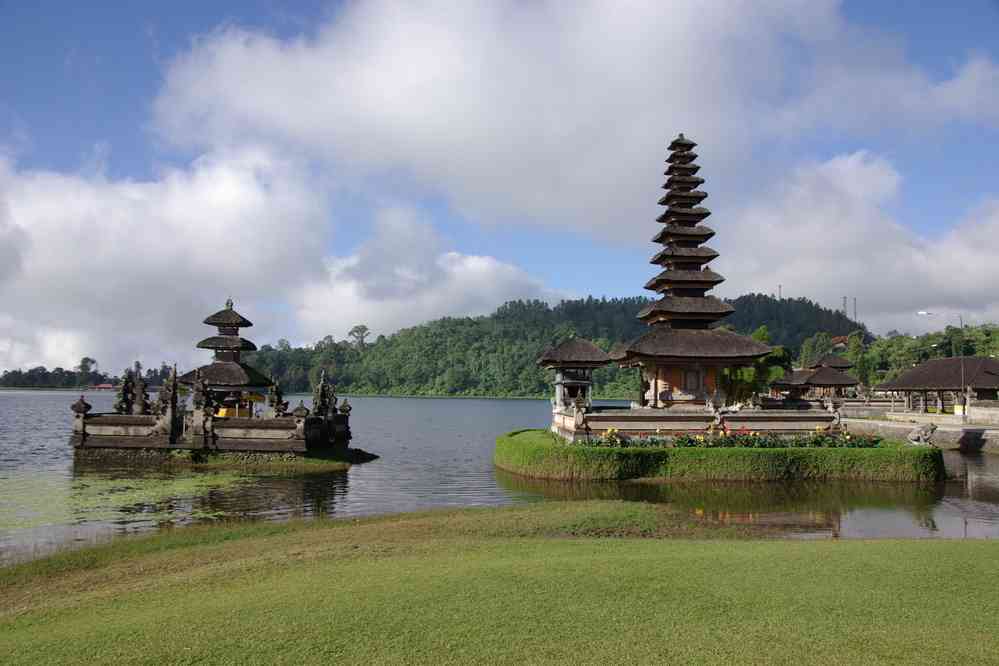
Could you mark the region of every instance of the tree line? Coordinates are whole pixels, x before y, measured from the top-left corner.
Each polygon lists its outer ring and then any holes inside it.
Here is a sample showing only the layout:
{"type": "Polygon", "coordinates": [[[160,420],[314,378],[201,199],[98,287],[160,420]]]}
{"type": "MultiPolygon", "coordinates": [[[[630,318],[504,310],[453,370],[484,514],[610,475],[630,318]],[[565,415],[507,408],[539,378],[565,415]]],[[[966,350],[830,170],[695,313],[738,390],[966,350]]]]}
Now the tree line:
{"type": "MultiPolygon", "coordinates": [[[[245,360],[278,381],[285,393],[309,392],[323,370],[341,393],[442,396],[549,396],[551,375],[535,363],[545,348],[574,335],[590,339],[603,349],[639,337],[647,328],[635,315],[649,300],[644,298],[587,298],[552,304],[535,300],[510,301],[488,316],[441,319],[373,338],[365,325],[354,326],[343,341],[327,336],[311,345],[293,346],[286,339],[244,355],[245,360]]],[[[792,366],[806,367],[834,349],[833,338],[847,337],[847,349],[839,351],[856,366],[851,372],[867,385],[886,381],[926,359],[960,354],[999,355],[999,329],[994,325],[949,329],[916,337],[893,332],[879,338],[841,312],[830,310],[805,299],[780,299],[760,294],[749,294],[731,301],[737,312],[725,320],[725,327],[760,339],[778,348],[769,358],[730,377],[735,392],[764,386],[792,366]]],[[[74,387],[116,382],[116,377],[97,371],[94,359],[86,358],[74,370],[36,368],[3,372],[0,386],[47,387],[74,387]]],[[[639,390],[637,371],[610,366],[595,371],[595,391],[599,397],[634,398],[639,390]]],[[[144,370],[148,386],[158,386],[169,374],[168,366],[144,370]]]]}
{"type": "MultiPolygon", "coordinates": [[[[99,371],[98,361],[90,357],[83,357],[77,366],[69,370],[59,367],[50,370],[41,365],[25,370],[5,370],[0,376],[0,387],[7,388],[82,388],[103,384],[116,384],[120,382],[120,375],[114,375],[99,371]]],[[[159,368],[147,368],[144,372],[140,363],[136,363],[133,372],[137,370],[145,379],[147,386],[160,386],[170,374],[170,368],[164,361],[159,368]]]]}

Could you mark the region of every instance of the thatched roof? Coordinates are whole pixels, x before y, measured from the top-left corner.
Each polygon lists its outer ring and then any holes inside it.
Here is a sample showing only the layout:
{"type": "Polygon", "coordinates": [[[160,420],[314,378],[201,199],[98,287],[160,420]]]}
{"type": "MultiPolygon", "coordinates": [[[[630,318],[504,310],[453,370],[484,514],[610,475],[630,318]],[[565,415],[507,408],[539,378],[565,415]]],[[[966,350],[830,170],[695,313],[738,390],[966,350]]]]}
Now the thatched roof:
{"type": "Polygon", "coordinates": [[[708,196],[706,192],[697,190],[675,189],[670,189],[666,194],[661,197],[658,203],[661,205],[665,205],[691,209],[701,202],[708,196]]]}
{"type": "Polygon", "coordinates": [[[667,157],[667,162],[672,163],[688,164],[696,160],[699,155],[691,150],[681,149],[679,150],[675,150],[667,157]]]}
{"type": "Polygon", "coordinates": [[[704,178],[693,176],[675,175],[669,176],[662,189],[693,189],[699,186],[705,182],[704,178]]]}
{"type": "Polygon", "coordinates": [[[706,263],[718,257],[719,253],[709,246],[691,247],[667,246],[651,258],[650,263],[662,265],[663,262],[669,260],[685,260],[691,262],[695,262],[706,263]]]}
{"type": "Polygon", "coordinates": [[[668,150],[673,151],[688,151],[693,149],[697,144],[689,138],[685,137],[683,133],[679,133],[671,142],[668,147],[668,150]]]}
{"type": "Polygon", "coordinates": [[[880,385],[876,388],[884,390],[914,391],[925,390],[962,390],[962,363],[963,361],[964,386],[970,386],[974,389],[999,389],[999,360],[985,357],[953,357],[929,360],[904,373],[894,380],[880,385]]]}
{"type": "Polygon", "coordinates": [[[242,328],[254,326],[251,322],[233,309],[233,303],[230,298],[226,303],[226,308],[215,313],[206,318],[203,323],[213,326],[242,328]]]}
{"type": "Polygon", "coordinates": [[[672,224],[668,224],[663,228],[652,238],[652,242],[657,243],[663,243],[667,242],[672,238],[676,238],[684,240],[699,241],[703,242],[709,239],[715,235],[714,230],[707,226],[702,224],[694,226],[688,226],[672,224]]]}
{"type": "Polygon", "coordinates": [[[693,288],[697,285],[713,286],[723,282],[725,278],[711,270],[674,270],[666,269],[646,283],[645,288],[656,291],[675,285],[693,288]]]}
{"type": "Polygon", "coordinates": [[[641,357],[652,358],[662,358],[748,361],[764,356],[772,351],[770,347],[745,336],[721,329],[680,329],[663,326],[653,326],[645,334],[615,350],[614,360],[625,361],[641,357]]]}
{"type": "Polygon", "coordinates": [[[645,319],[657,314],[693,314],[706,316],[713,321],[733,313],[735,309],[729,304],[713,296],[695,297],[665,296],[643,308],[638,313],[638,319],[645,319]]]}
{"type": "MultiPolygon", "coordinates": [[[[217,361],[199,368],[202,377],[210,387],[259,388],[271,387],[275,382],[252,366],[236,362],[217,361]]],[[[178,382],[185,384],[194,384],[196,371],[191,371],[179,377],[178,382]]]]}
{"type": "Polygon", "coordinates": [[[199,342],[196,346],[201,349],[205,349],[231,351],[253,351],[257,350],[256,344],[239,336],[220,335],[207,338],[199,342]]]}
{"type": "Polygon", "coordinates": [[[656,218],[659,223],[668,223],[674,221],[684,221],[692,223],[696,223],[706,218],[711,215],[711,211],[705,207],[700,206],[692,207],[669,206],[663,213],[656,218]]]}
{"type": "Polygon", "coordinates": [[[611,360],[607,353],[588,340],[572,337],[546,350],[538,359],[538,364],[546,367],[571,366],[582,367],[592,367],[605,365],[611,360]]]}
{"type": "Polygon", "coordinates": [[[825,355],[809,367],[812,369],[816,369],[822,367],[827,367],[842,370],[849,369],[853,367],[852,363],[843,357],[835,354],[830,353],[825,355]]]}
{"type": "Polygon", "coordinates": [[[855,386],[859,384],[859,380],[848,374],[827,366],[823,367],[795,370],[773,383],[775,387],[799,388],[806,387],[836,387],[855,386]]]}

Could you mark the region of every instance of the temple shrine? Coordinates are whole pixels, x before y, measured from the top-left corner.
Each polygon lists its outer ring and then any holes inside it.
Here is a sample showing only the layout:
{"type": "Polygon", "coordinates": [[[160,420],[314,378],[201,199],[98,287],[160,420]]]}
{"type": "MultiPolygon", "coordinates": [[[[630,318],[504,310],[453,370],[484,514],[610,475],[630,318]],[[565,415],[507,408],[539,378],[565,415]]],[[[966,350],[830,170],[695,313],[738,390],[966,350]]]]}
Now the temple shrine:
{"type": "Polygon", "coordinates": [[[665,192],[658,203],[666,209],[656,219],[662,225],[652,241],[662,246],[650,261],[663,269],[644,286],[660,295],[658,299],[641,309],[637,316],[649,327],[639,338],[615,346],[605,360],[590,349],[594,344],[574,339],[547,351],[538,361],[541,366],[556,370],[552,430],[571,441],[581,437],[599,436],[611,430],[630,437],[667,436],[688,432],[740,429],[791,434],[840,428],[840,417],[834,406],[793,399],[764,401],[758,397],[744,404],[731,404],[726,388],[734,383],[733,370],[749,366],[772,351],[769,346],[716,325],[735,310],[730,304],[708,293],[725,279],[708,266],[720,254],[706,244],[716,233],[702,222],[712,213],[700,204],[707,198],[695,151],[695,142],[680,134],[668,144],[665,192]],[[640,383],[639,397],[628,408],[592,406],[592,368],[612,362],[638,370],[640,383]]]}
{"type": "Polygon", "coordinates": [[[238,330],[252,326],[251,322],[236,311],[230,299],[225,308],[204,319],[205,324],[217,327],[217,334],[200,341],[196,347],[213,351],[213,361],[178,377],[175,367],[153,403],[141,374],[127,370],[123,375],[113,413],[94,414],[91,407],[82,396],[71,408],[75,415],[71,443],[77,449],[176,449],[200,451],[313,454],[347,450],[350,438],[349,417],[352,408],[345,398],[339,404],[333,387],[322,374],[314,389],[311,410],[302,402],[290,411],[278,384],[242,359],[241,353],[256,350],[254,343],[240,336],[238,330]],[[191,397],[190,407],[181,395],[181,385],[187,387],[191,397]],[[253,404],[266,400],[267,408],[258,414],[253,404]]]}
{"type": "Polygon", "coordinates": [[[268,392],[276,383],[251,366],[241,362],[241,353],[258,349],[254,343],[240,336],[239,329],[254,326],[251,322],[233,309],[233,301],[228,299],[225,308],[204,319],[204,324],[217,327],[218,334],[198,342],[196,348],[214,351],[214,358],[212,362],[187,373],[179,378],[180,383],[190,386],[202,381],[212,394],[211,399],[217,406],[216,415],[223,417],[253,417],[253,402],[258,401],[259,391],[268,392]]]}
{"type": "Polygon", "coordinates": [[[640,368],[642,383],[640,406],[660,408],[688,405],[704,405],[709,401],[725,404],[725,394],[720,374],[727,369],[748,365],[771,351],[769,347],[748,337],[710,326],[735,311],[732,306],[706,293],[725,279],[707,266],[719,253],[705,244],[715,232],[701,223],[711,212],[700,204],[708,195],[697,188],[705,181],[696,175],[701,168],[696,163],[695,143],[681,134],[669,144],[664,195],[658,203],[666,209],[656,220],[663,225],[652,241],[663,246],[650,260],[664,269],[644,286],[660,294],[660,298],[637,314],[650,328],[645,334],[615,350],[614,359],[623,366],[640,368]]]}

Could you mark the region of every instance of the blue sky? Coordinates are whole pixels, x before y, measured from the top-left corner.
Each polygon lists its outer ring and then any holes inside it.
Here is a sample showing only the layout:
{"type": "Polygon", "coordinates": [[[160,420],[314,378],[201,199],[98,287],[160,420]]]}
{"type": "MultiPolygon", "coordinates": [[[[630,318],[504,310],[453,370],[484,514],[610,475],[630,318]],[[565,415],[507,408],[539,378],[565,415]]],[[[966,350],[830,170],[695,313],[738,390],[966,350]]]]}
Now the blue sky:
{"type": "MultiPolygon", "coordinates": [[[[999,2],[986,0],[947,7],[918,2],[713,3],[700,19],[683,4],[624,4],[616,14],[597,3],[491,3],[457,10],[446,3],[314,2],[0,3],[0,145],[10,214],[0,220],[16,253],[0,287],[14,293],[19,278],[50,289],[0,311],[0,367],[71,357],[100,344],[104,332],[89,313],[61,323],[38,300],[56,303],[67,274],[46,266],[35,233],[91,226],[95,243],[121,242],[102,220],[122,218],[136,244],[126,257],[149,251],[134,234],[144,223],[183,228],[182,216],[213,226],[212,194],[243,177],[230,215],[246,214],[245,231],[309,246],[278,261],[243,252],[262,266],[259,286],[186,261],[191,280],[239,294],[263,314],[287,317],[260,333],[307,341],[327,331],[339,337],[361,318],[383,333],[433,317],[486,312],[505,298],[640,294],[648,278],[664,144],[679,130],[699,140],[724,276],[723,295],[777,290],[836,306],[842,295],[858,296],[873,328],[920,329],[910,312],[916,305],[968,313],[972,322],[993,320],[999,301],[957,289],[966,269],[989,263],[991,225],[998,220],[995,158],[999,142],[999,2]],[[46,186],[72,210],[86,190],[88,217],[60,216],[29,196],[45,198],[46,186]],[[149,221],[187,192],[193,207],[159,223],[149,221]],[[687,77],[674,55],[703,48],[687,67],[705,74],[687,77]],[[912,279],[928,286],[919,297],[898,293],[912,279]],[[267,198],[281,189],[306,193],[297,201],[267,198]],[[683,39],[691,45],[685,52],[666,45],[683,39]],[[135,196],[151,208],[144,221],[135,196]]],[[[106,279],[170,291],[181,278],[101,252],[121,269],[106,279]]],[[[194,311],[227,296],[180,290],[174,296],[194,311]]],[[[154,343],[178,351],[192,326],[177,323],[154,343]]],[[[162,254],[185,251],[176,233],[164,235],[162,254]]],[[[135,296],[125,285],[110,284],[107,299],[135,296]]],[[[132,353],[139,353],[143,336],[136,325],[132,353]]]]}

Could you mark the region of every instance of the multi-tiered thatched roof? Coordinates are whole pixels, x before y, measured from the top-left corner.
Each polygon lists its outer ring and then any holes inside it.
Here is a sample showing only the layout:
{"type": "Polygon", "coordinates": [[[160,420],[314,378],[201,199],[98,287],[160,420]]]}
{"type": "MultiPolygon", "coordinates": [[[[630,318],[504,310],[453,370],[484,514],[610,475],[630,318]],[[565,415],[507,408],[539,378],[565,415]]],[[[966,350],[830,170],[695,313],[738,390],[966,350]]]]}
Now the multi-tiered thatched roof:
{"type": "Polygon", "coordinates": [[[748,337],[709,327],[735,310],[731,305],[706,293],[725,280],[722,276],[707,267],[719,252],[703,244],[714,236],[714,231],[701,222],[712,213],[701,204],[708,194],[698,189],[705,180],[696,175],[701,168],[696,163],[695,143],[680,133],[669,145],[665,184],[666,194],[658,201],[666,210],[656,219],[663,227],[652,240],[663,246],[650,261],[664,269],[644,286],[660,294],[660,299],[642,309],[637,316],[651,326],[649,331],[639,338],[616,349],[613,357],[623,362],[638,361],[643,358],[666,359],[699,359],[723,361],[736,365],[766,355],[770,348],[748,337]]]}

